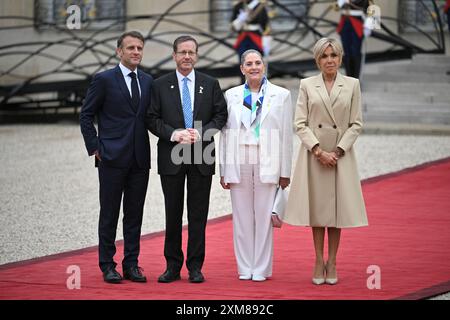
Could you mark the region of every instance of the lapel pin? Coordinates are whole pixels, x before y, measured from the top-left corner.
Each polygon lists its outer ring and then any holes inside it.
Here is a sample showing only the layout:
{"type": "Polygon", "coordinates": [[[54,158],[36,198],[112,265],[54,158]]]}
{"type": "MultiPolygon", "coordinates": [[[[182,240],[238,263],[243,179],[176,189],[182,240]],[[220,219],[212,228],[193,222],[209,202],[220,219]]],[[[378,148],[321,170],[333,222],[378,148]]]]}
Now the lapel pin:
{"type": "Polygon", "coordinates": [[[171,85],[170,88],[173,89],[174,89],[174,85],[171,85]]]}
{"type": "Polygon", "coordinates": [[[199,94],[202,94],[203,92],[203,88],[201,85],[199,88],[199,94]]]}

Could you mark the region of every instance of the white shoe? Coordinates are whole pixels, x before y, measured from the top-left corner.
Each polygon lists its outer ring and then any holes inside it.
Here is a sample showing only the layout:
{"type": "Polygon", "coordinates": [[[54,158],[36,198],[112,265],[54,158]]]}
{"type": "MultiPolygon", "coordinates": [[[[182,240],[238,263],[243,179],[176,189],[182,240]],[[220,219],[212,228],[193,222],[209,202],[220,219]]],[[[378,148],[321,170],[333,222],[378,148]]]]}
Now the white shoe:
{"type": "Polygon", "coordinates": [[[325,283],[325,279],[323,278],[312,278],[312,283],[316,285],[320,285],[325,283]]]}
{"type": "Polygon", "coordinates": [[[250,280],[252,279],[252,275],[240,275],[239,278],[239,280],[250,280]]]}
{"type": "Polygon", "coordinates": [[[326,278],[325,281],[327,284],[333,285],[337,284],[338,280],[337,278],[326,278]]]}
{"type": "MultiPolygon", "coordinates": [[[[337,284],[338,281],[337,272],[335,278],[328,278],[328,270],[327,272],[327,276],[325,280],[326,283],[330,285],[334,285],[337,284]]],[[[328,262],[326,265],[326,270],[328,267],[328,262]]]]}
{"type": "MultiPolygon", "coordinates": [[[[326,268],[324,264],[322,267],[322,273],[323,277],[317,277],[319,278],[313,277],[312,279],[312,283],[316,285],[321,285],[325,283],[326,273],[326,268]]],[[[314,275],[317,273],[315,272],[313,273],[315,273],[314,275]]]]}
{"type": "Polygon", "coordinates": [[[259,275],[253,275],[252,278],[253,281],[261,282],[266,280],[267,279],[263,276],[259,275]]]}

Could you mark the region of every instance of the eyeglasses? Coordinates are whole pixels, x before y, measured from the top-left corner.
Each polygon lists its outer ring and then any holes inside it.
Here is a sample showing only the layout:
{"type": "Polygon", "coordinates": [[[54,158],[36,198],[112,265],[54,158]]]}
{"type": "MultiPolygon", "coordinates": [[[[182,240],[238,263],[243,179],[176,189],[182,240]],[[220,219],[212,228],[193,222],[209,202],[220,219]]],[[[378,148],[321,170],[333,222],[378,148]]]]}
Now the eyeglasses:
{"type": "Polygon", "coordinates": [[[180,52],[176,52],[176,54],[180,56],[184,56],[189,55],[187,56],[193,57],[197,55],[197,53],[192,51],[182,51],[180,52]]]}

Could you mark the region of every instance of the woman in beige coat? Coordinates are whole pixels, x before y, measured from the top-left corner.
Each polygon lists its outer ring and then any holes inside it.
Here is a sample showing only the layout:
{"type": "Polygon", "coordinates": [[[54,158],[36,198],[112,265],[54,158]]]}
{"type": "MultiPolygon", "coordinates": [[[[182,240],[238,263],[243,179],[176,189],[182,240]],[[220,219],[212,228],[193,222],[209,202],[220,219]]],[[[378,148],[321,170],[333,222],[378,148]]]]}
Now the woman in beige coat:
{"type": "Polygon", "coordinates": [[[292,225],[311,226],[316,256],[313,278],[313,284],[337,284],[336,259],[342,228],[366,226],[368,224],[353,145],[362,130],[361,95],[358,79],[341,75],[338,70],[342,62],[343,48],[337,40],[329,38],[322,38],[315,44],[314,51],[315,60],[321,74],[301,80],[295,118],[295,129],[301,140],[301,144],[292,183],[284,221],[292,225]],[[324,247],[325,227],[328,231],[328,262],[324,262],[324,247]]]}

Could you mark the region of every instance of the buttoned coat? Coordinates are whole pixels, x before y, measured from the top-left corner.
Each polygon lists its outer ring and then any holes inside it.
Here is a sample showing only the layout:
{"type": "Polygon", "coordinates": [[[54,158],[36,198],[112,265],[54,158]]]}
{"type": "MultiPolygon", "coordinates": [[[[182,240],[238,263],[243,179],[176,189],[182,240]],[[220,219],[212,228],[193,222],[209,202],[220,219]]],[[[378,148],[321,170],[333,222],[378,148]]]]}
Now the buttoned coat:
{"type": "MultiPolygon", "coordinates": [[[[280,177],[290,177],[292,164],[293,120],[294,111],[292,105],[290,92],[286,89],[275,85],[268,81],[261,111],[261,119],[259,143],[260,175],[260,182],[278,184],[280,177]]],[[[241,118],[243,109],[244,85],[241,85],[227,90],[225,96],[227,101],[228,113],[228,120],[221,132],[219,154],[220,152],[220,173],[224,178],[225,183],[240,183],[240,164],[239,137],[242,124],[241,118]]]]}
{"type": "Polygon", "coordinates": [[[103,162],[113,167],[124,168],[128,167],[132,164],[134,155],[140,168],[150,169],[150,146],[148,133],[144,121],[150,101],[150,92],[154,78],[138,69],[137,74],[141,89],[141,97],[138,109],[133,110],[131,96],[120,67],[116,66],[112,69],[104,71],[95,75],[88,89],[85,100],[80,113],[80,126],[88,154],[92,155],[97,150],[103,162]],[[95,128],[94,123],[95,118],[98,122],[98,133],[95,128]]]}
{"type": "Polygon", "coordinates": [[[329,96],[323,79],[322,74],[301,80],[294,122],[296,133],[300,138],[301,144],[291,185],[284,221],[290,224],[317,227],[335,227],[340,228],[364,226],[368,224],[354,149],[353,146],[362,129],[361,96],[359,80],[351,77],[343,76],[339,72],[329,96]],[[332,168],[323,167],[310,151],[318,142],[322,150],[330,152],[339,147],[345,151],[345,155],[337,161],[337,165],[332,168]]]}

